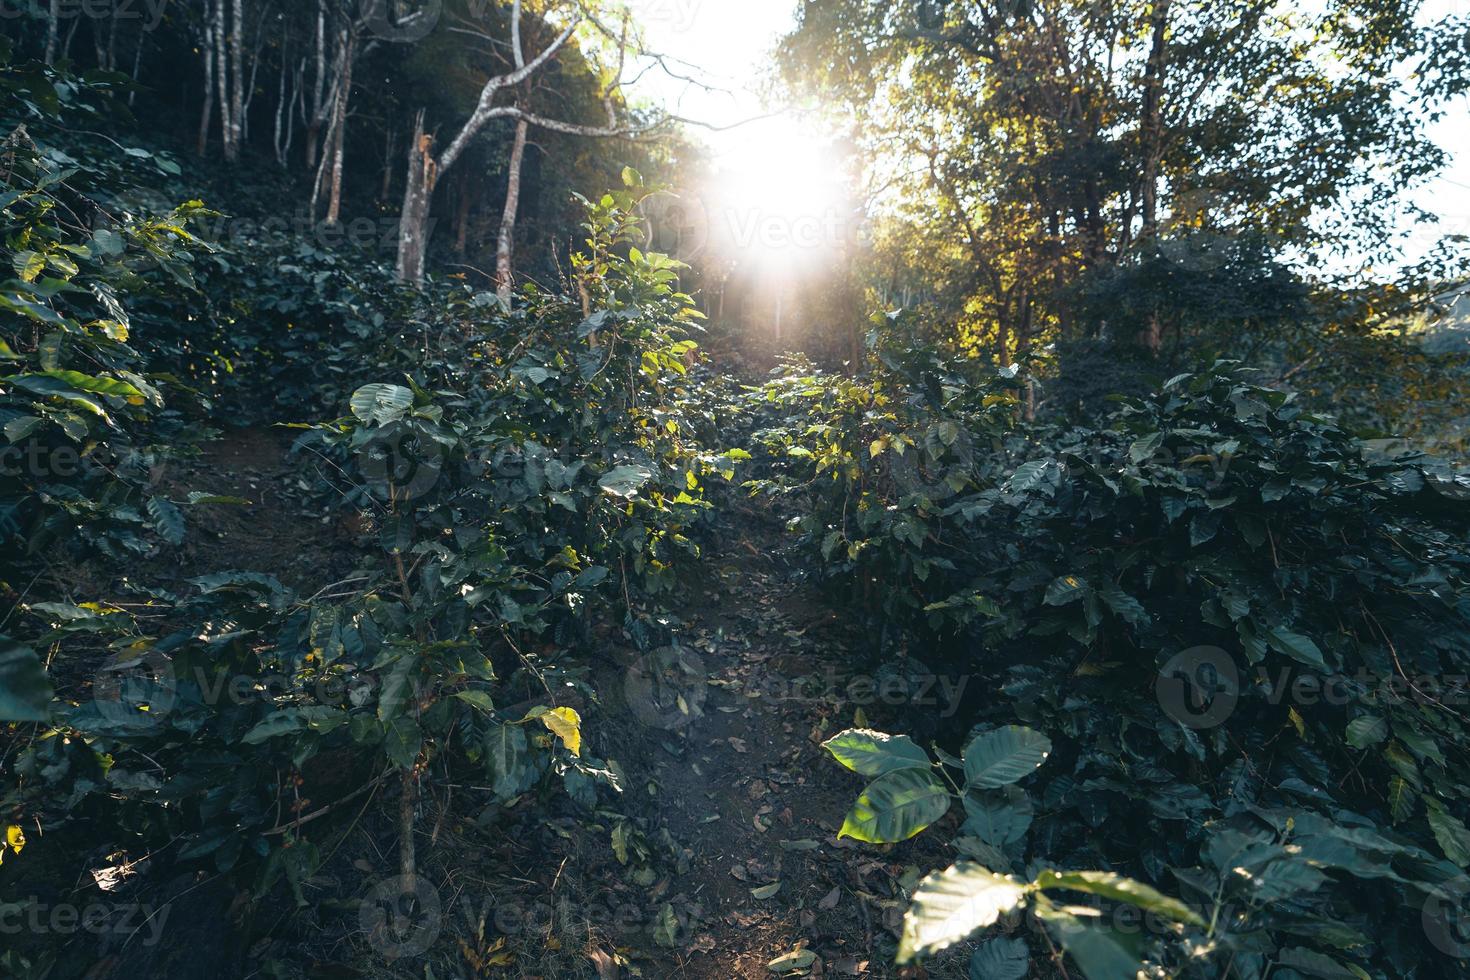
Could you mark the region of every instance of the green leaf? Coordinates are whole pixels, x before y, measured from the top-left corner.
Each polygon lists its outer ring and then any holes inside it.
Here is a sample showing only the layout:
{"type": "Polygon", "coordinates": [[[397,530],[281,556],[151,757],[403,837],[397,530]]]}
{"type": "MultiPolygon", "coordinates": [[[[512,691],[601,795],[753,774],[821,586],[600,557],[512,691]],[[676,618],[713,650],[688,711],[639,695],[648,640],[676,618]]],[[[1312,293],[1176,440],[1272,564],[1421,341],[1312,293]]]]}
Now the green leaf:
{"type": "Polygon", "coordinates": [[[951,798],[944,785],[928,770],[910,768],[892,771],[880,777],[867,787],[846,817],[839,835],[870,843],[893,843],[911,838],[942,817],[949,809],[951,798]]]}
{"type": "Polygon", "coordinates": [[[186,497],[186,502],[190,505],[214,505],[247,506],[251,505],[251,501],[241,497],[218,495],[195,491],[190,491],[186,497]]]}
{"type": "Polygon", "coordinates": [[[1382,718],[1364,715],[1349,723],[1346,733],[1346,739],[1351,748],[1362,749],[1382,742],[1388,737],[1389,729],[1387,721],[1382,718]]]}
{"type": "Polygon", "coordinates": [[[349,404],[352,414],[362,422],[369,422],[382,426],[403,418],[414,405],[413,390],[402,386],[383,383],[373,383],[361,387],[351,396],[349,404]]]}
{"type": "MultiPolygon", "coordinates": [[[[61,381],[75,389],[122,398],[143,398],[142,392],[132,384],[112,378],[90,375],[70,370],[49,370],[26,376],[30,378],[46,377],[61,381]]],[[[11,379],[17,382],[21,379],[11,379]]]]}
{"type": "Polygon", "coordinates": [[[967,817],[963,827],[964,832],[993,847],[1000,847],[1018,840],[1025,835],[1034,818],[1034,807],[1029,796],[1018,787],[1012,785],[996,790],[973,790],[966,793],[963,802],[967,817]]]}
{"type": "Polygon", "coordinates": [[[665,948],[675,948],[678,944],[677,936],[679,925],[677,917],[671,904],[665,903],[661,908],[653,929],[653,937],[656,944],[665,948]]]}
{"type": "Polygon", "coordinates": [[[1155,455],[1163,443],[1165,436],[1164,432],[1155,432],[1136,440],[1131,446],[1129,450],[1130,459],[1135,463],[1140,463],[1155,455]]]}
{"type": "Polygon", "coordinates": [[[605,493],[631,500],[637,495],[638,490],[653,478],[653,472],[650,468],[640,465],[622,465],[611,470],[599,480],[599,486],[605,493]]]}
{"type": "Polygon", "coordinates": [[[1132,905],[1142,909],[1177,921],[1203,926],[1203,920],[1185,904],[1161,893],[1147,885],[1110,872],[1098,871],[1057,872],[1048,870],[1039,874],[1035,883],[1043,890],[1058,888],[1080,891],[1132,905]]]}
{"type": "Polygon", "coordinates": [[[933,955],[966,938],[978,930],[993,925],[1001,916],[1018,908],[1024,904],[1025,888],[1012,879],[992,872],[980,864],[961,862],[945,870],[929,875],[918,886],[905,916],[897,960],[900,965],[910,964],[919,957],[933,955]]]}
{"type": "Polygon", "coordinates": [[[456,691],[455,697],[459,700],[472,706],[488,714],[492,713],[495,709],[493,700],[487,692],[479,690],[456,691]]]}
{"type": "Polygon", "coordinates": [[[401,715],[385,724],[383,749],[389,760],[400,769],[409,769],[415,765],[422,747],[423,737],[418,723],[411,715],[401,715]]]}
{"type": "Polygon", "coordinates": [[[969,980],[1023,980],[1029,972],[1030,964],[1029,949],[1023,939],[1002,937],[988,941],[975,950],[969,961],[969,980]]]}
{"type": "Polygon", "coordinates": [[[1083,598],[1089,588],[1086,580],[1080,577],[1072,575],[1057,577],[1047,588],[1044,599],[1045,605],[1058,606],[1064,606],[1083,598]]]}
{"type": "Polygon", "coordinates": [[[1131,625],[1140,627],[1147,626],[1151,620],[1143,605],[1137,600],[1112,583],[1108,583],[1096,590],[1098,595],[1115,615],[1131,625]]]}
{"type": "Polygon", "coordinates": [[[1048,473],[1050,463],[1046,460],[1033,460],[1019,466],[1012,474],[1007,483],[1006,488],[1010,493],[1024,493],[1040,485],[1048,473]]]}
{"type": "Polygon", "coordinates": [[[1301,973],[1326,980],[1370,980],[1370,975],[1357,966],[1340,962],[1325,955],[1304,947],[1290,947],[1280,951],[1278,958],[1280,965],[1301,973]]]}
{"type": "Polygon", "coordinates": [[[179,545],[184,541],[186,533],[186,524],[182,511],[170,501],[163,497],[155,496],[148,499],[147,509],[160,536],[170,544],[179,545]]]}
{"type": "Polygon", "coordinates": [[[602,310],[589,316],[581,322],[576,333],[577,339],[583,339],[604,328],[612,315],[609,310],[602,310]]]}
{"type": "Polygon", "coordinates": [[[1075,960],[1087,980],[1134,980],[1143,968],[1141,960],[1125,948],[1110,930],[1085,926],[1074,916],[1064,913],[1052,913],[1043,918],[1059,945],[1075,960]]]}
{"type": "Polygon", "coordinates": [[[1028,775],[1044,763],[1053,748],[1048,736],[1022,726],[1009,726],[999,730],[979,735],[963,751],[966,778],[969,786],[981,789],[991,789],[1009,785],[1028,775]]]}
{"type": "Polygon", "coordinates": [[[527,738],[520,725],[501,724],[488,731],[485,737],[486,763],[493,780],[492,787],[498,799],[502,802],[510,800],[524,792],[533,784],[535,775],[529,763],[527,738]]]}
{"type": "Polygon", "coordinates": [[[326,733],[348,723],[351,717],[342,710],[325,706],[306,708],[288,708],[272,713],[242,736],[241,741],[248,745],[257,745],[274,738],[307,732],[326,733]]]}
{"type": "Polygon", "coordinates": [[[1431,808],[1428,812],[1428,820],[1432,830],[1445,855],[1450,861],[1463,868],[1470,868],[1470,829],[1460,820],[1446,811],[1431,808]]]}
{"type": "Polygon", "coordinates": [[[0,722],[40,722],[48,720],[50,704],[53,696],[52,685],[37,654],[31,649],[0,634],[0,722]]]}
{"type": "Polygon", "coordinates": [[[45,267],[45,256],[37,252],[28,250],[15,252],[12,257],[12,266],[17,276],[24,282],[33,282],[45,267]]]}
{"type": "Polygon", "coordinates": [[[1417,794],[1408,780],[1400,776],[1395,776],[1390,780],[1388,798],[1392,818],[1395,824],[1402,823],[1413,815],[1417,798],[1417,794]]]}
{"type": "Polygon", "coordinates": [[[824,742],[823,747],[843,766],[863,776],[877,777],[896,770],[910,768],[928,768],[932,763],[923,749],[906,736],[894,736],[871,730],[849,729],[824,742]]]}
{"type": "Polygon", "coordinates": [[[1329,669],[1317,644],[1309,637],[1283,629],[1276,629],[1268,632],[1265,637],[1273,648],[1305,665],[1325,672],[1329,669]]]}

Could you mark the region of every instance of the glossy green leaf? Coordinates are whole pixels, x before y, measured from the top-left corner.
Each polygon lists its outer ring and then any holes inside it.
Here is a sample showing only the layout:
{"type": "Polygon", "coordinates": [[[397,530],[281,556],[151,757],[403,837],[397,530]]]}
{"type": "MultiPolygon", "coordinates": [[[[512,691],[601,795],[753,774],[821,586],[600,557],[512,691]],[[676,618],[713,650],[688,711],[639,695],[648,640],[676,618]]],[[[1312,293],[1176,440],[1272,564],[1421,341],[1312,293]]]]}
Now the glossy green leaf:
{"type": "Polygon", "coordinates": [[[895,770],[909,768],[927,768],[932,764],[923,749],[906,736],[894,736],[870,730],[849,729],[821,744],[843,766],[863,776],[878,777],[895,770]]]}
{"type": "Polygon", "coordinates": [[[910,907],[904,917],[898,955],[898,964],[907,964],[922,956],[931,956],[968,937],[978,930],[995,924],[1001,916],[1024,905],[1025,889],[1013,879],[997,874],[978,864],[961,862],[945,870],[932,874],[924,879],[913,894],[910,907]]]}
{"type": "Polygon", "coordinates": [[[976,737],[965,749],[963,755],[966,779],[969,786],[981,789],[998,788],[1020,780],[1041,766],[1052,751],[1052,742],[1044,735],[1024,726],[1009,726],[976,737]]]}
{"type": "Polygon", "coordinates": [[[929,770],[907,768],[893,771],[878,778],[861,794],[846,818],[838,835],[870,843],[893,843],[911,838],[942,817],[950,807],[951,797],[943,783],[929,770]]]}

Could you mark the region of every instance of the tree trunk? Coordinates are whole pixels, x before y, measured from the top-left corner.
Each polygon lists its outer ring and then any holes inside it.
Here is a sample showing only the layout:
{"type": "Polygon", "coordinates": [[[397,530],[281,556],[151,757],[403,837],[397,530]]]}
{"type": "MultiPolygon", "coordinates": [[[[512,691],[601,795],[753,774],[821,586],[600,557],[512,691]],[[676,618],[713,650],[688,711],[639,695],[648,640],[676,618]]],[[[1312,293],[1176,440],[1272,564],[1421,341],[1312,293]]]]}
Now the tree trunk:
{"type": "MultiPolygon", "coordinates": [[[[1167,67],[1168,22],[1171,0],[1156,0],[1152,17],[1153,30],[1151,50],[1145,74],[1145,90],[1141,128],[1143,160],[1143,181],[1141,191],[1143,222],[1140,240],[1152,243],[1156,237],[1158,228],[1158,183],[1163,149],[1162,97],[1167,67]]],[[[1142,340],[1145,347],[1156,354],[1162,346],[1162,328],[1156,312],[1149,317],[1142,340]]]]}
{"type": "Polygon", "coordinates": [[[470,219],[474,199],[472,178],[464,172],[457,185],[457,208],[455,220],[455,251],[462,256],[466,253],[470,219]]]}
{"type": "Polygon", "coordinates": [[[295,95],[288,95],[288,71],[290,56],[288,32],[283,28],[281,63],[278,81],[278,101],[274,119],[273,139],[272,144],[278,164],[284,168],[286,164],[289,145],[284,139],[285,128],[291,120],[290,107],[295,95]]]}
{"type": "Polygon", "coordinates": [[[243,130],[244,88],[243,28],[245,0],[230,0],[232,7],[232,16],[228,40],[231,82],[230,95],[230,139],[227,145],[226,158],[229,162],[235,162],[239,156],[243,130]]]}
{"type": "Polygon", "coordinates": [[[320,138],[321,128],[325,115],[325,85],[326,67],[325,44],[325,13],[324,0],[318,0],[317,17],[315,36],[315,69],[312,104],[308,113],[305,143],[306,166],[310,169],[316,167],[320,138]]]}
{"type": "Polygon", "coordinates": [[[512,295],[514,282],[513,269],[513,243],[521,190],[522,169],[529,128],[528,120],[522,118],[517,121],[509,162],[506,197],[497,242],[497,293],[503,303],[509,303],[512,295]]]}
{"type": "Polygon", "coordinates": [[[57,52],[59,21],[59,10],[60,0],[50,0],[49,7],[44,61],[49,66],[55,63],[57,52]]]}
{"type": "Polygon", "coordinates": [[[424,111],[420,110],[416,116],[409,154],[403,206],[400,218],[397,265],[397,275],[400,280],[415,285],[421,285],[424,278],[429,229],[428,225],[429,207],[437,177],[437,165],[432,153],[433,137],[424,132],[424,111]]]}
{"type": "Polygon", "coordinates": [[[1145,90],[1140,128],[1143,159],[1142,207],[1143,217],[1143,238],[1150,238],[1156,233],[1158,222],[1158,189],[1159,171],[1162,159],[1163,128],[1162,121],[1162,96],[1167,67],[1167,37],[1171,0],[1157,0],[1152,15],[1152,46],[1145,74],[1145,90]]]}
{"type": "Polygon", "coordinates": [[[129,92],[128,104],[131,109],[134,105],[137,92],[137,84],[140,78],[141,66],[146,33],[140,30],[137,37],[134,60],[131,75],[135,87],[129,92]]]}
{"type": "Polygon", "coordinates": [[[117,68],[118,7],[113,5],[109,19],[106,58],[106,69],[110,72],[115,72],[117,68]]]}
{"type": "Polygon", "coordinates": [[[223,149],[226,160],[233,160],[231,109],[226,8],[227,0],[211,0],[211,20],[214,43],[215,87],[219,107],[223,149]]]}
{"type": "Polygon", "coordinates": [[[353,76],[357,41],[354,31],[343,30],[343,72],[338,84],[333,131],[329,200],[326,221],[331,225],[340,221],[345,134],[353,76]]]}
{"type": "Polygon", "coordinates": [[[212,19],[206,15],[203,37],[202,50],[205,81],[203,102],[198,137],[197,152],[201,157],[206,155],[214,100],[215,75],[214,62],[214,45],[212,19]]]}
{"type": "Polygon", "coordinates": [[[383,204],[387,203],[391,194],[391,188],[394,171],[394,129],[392,124],[385,126],[385,160],[383,168],[382,181],[379,196],[379,202],[383,204]]]}

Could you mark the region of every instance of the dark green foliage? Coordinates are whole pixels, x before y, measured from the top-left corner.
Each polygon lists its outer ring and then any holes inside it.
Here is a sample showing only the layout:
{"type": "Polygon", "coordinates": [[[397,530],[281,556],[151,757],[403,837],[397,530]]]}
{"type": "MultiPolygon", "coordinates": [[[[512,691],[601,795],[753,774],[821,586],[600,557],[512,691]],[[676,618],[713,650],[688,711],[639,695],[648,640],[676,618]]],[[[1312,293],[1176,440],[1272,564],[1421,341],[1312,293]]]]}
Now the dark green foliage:
{"type": "Polygon", "coordinates": [[[1052,737],[1057,753],[1037,784],[1038,813],[1011,832],[1010,802],[997,796],[974,829],[997,871],[1011,872],[1027,861],[1114,869],[1186,898],[1216,924],[1213,933],[1186,943],[1218,943],[1215,954],[1181,960],[1161,944],[1152,955],[1213,977],[1232,956],[1239,976],[1263,976],[1271,963],[1322,956],[1400,977],[1435,968],[1445,944],[1426,944],[1419,911],[1464,874],[1462,823],[1470,781],[1463,755],[1470,619],[1470,479],[1422,456],[1374,458],[1355,438],[1284,391],[1259,387],[1234,363],[1175,378],[1147,399],[1124,401],[1098,430],[1030,428],[1015,421],[1017,378],[978,376],[915,356],[862,382],[788,373],[764,389],[801,419],[761,435],[780,480],[754,483],[759,491],[799,494],[809,512],[797,523],[829,576],[852,583],[882,582],[884,614],[970,655],[941,668],[979,675],[977,687],[1005,693],[980,711],[985,726],[1020,720],[1052,737]]]}

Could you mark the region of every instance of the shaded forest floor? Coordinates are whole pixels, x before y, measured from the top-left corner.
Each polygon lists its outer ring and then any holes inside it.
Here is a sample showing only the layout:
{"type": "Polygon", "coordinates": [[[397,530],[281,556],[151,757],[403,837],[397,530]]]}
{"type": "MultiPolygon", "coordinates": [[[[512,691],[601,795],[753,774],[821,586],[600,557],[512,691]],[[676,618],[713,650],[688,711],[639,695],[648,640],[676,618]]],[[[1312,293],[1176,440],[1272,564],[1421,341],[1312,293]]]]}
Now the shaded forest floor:
{"type": "MultiPolygon", "coordinates": [[[[624,776],[622,794],[602,793],[591,815],[552,785],[505,809],[472,774],[445,770],[424,781],[417,844],[425,890],[412,903],[384,904],[397,859],[396,791],[385,785],[353,794],[373,777],[351,758],[319,760],[305,771],[314,800],[342,800],[311,834],[326,860],[295,903],[283,884],[262,899],[232,893],[215,878],[159,882],[154,904],[176,898],[190,905],[156,947],[131,946],[96,963],[88,977],[334,977],[703,978],[725,980],[783,975],[888,977],[906,896],[922,873],[953,860],[934,833],[888,849],[835,838],[861,782],[831,761],[819,742],[857,721],[908,731],[902,707],[873,693],[880,680],[860,673],[875,645],[782,558],[784,534],[776,515],[742,505],[724,515],[695,582],[663,602],[680,645],[641,654],[617,624],[597,624],[588,647],[564,658],[589,665],[584,678],[597,697],[565,696],[584,716],[584,732],[594,754],[617,761],[624,776]]],[[[138,573],[175,589],[191,576],[224,567],[273,574],[308,596],[346,578],[367,540],[351,521],[314,503],[287,429],[251,429],[228,433],[167,479],[206,492],[248,498],[250,506],[217,508],[194,530],[182,558],[138,573]]],[[[963,955],[932,965],[928,977],[964,977],[963,955]]]]}

